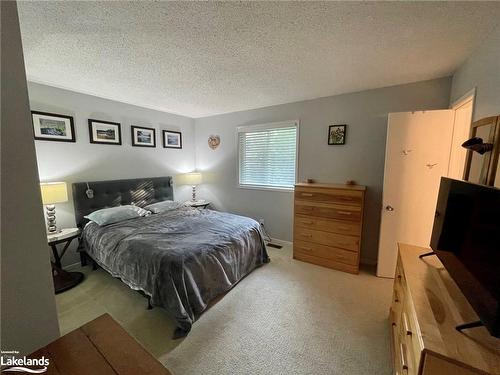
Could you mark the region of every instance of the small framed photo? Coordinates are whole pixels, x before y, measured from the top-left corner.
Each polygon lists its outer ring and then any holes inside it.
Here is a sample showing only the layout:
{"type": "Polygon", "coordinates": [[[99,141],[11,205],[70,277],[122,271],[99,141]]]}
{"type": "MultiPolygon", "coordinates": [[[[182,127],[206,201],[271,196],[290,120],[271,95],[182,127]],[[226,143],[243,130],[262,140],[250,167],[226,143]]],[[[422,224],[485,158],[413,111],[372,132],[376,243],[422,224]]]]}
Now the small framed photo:
{"type": "Polygon", "coordinates": [[[67,142],[76,142],[73,117],[45,112],[31,111],[32,117],[34,136],[35,140],[43,140],[67,142]]]}
{"type": "Polygon", "coordinates": [[[154,128],[148,128],[135,126],[131,126],[132,138],[132,146],[141,147],[156,147],[156,134],[154,128]]]}
{"type": "Polygon", "coordinates": [[[90,143],[100,144],[121,145],[121,124],[119,123],[98,120],[92,119],[88,120],[89,127],[89,131],[90,143]]]}
{"type": "Polygon", "coordinates": [[[330,127],[329,125],[328,138],[328,145],[344,145],[346,140],[346,125],[331,125],[330,127]]]}
{"type": "Polygon", "coordinates": [[[182,136],[181,132],[163,130],[163,147],[166,148],[172,148],[181,149],[182,147],[182,136]]]}

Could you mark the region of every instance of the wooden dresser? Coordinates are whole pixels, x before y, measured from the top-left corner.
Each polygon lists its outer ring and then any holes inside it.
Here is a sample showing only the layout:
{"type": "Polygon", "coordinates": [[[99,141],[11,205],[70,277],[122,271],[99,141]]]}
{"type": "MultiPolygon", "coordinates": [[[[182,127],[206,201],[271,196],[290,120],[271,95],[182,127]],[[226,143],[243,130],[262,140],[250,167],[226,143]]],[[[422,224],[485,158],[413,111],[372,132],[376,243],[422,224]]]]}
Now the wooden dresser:
{"type": "Polygon", "coordinates": [[[363,214],[365,186],[354,185],[318,184],[298,183],[295,187],[294,216],[294,258],[303,261],[352,273],[359,273],[360,248],[363,214]]]}
{"type": "Polygon", "coordinates": [[[460,333],[454,328],[460,324],[478,320],[477,316],[438,258],[434,255],[419,259],[419,255],[429,251],[429,249],[399,243],[399,251],[394,284],[393,298],[389,314],[394,368],[394,374],[405,375],[445,375],[500,374],[500,339],[492,337],[484,327],[468,329],[460,333]]]}

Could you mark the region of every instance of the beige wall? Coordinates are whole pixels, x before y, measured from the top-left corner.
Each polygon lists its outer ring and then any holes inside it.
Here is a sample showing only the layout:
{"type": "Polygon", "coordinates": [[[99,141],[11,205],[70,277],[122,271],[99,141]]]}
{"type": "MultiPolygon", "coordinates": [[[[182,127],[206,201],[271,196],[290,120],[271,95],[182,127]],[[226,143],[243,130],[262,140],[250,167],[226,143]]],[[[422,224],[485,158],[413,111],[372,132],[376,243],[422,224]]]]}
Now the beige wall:
{"type": "Polygon", "coordinates": [[[300,134],[298,180],[313,178],[321,182],[343,183],[349,179],[368,186],[362,248],[362,262],[375,263],[377,258],[387,122],[387,113],[392,112],[448,108],[451,78],[444,78],[434,80],[323,98],[203,118],[195,119],[196,164],[199,170],[206,172],[210,180],[199,188],[199,196],[212,200],[218,208],[259,219],[263,218],[271,236],[288,241],[292,241],[293,192],[284,192],[242,189],[238,187],[238,160],[236,138],[236,126],[247,125],[300,119],[300,134]],[[332,124],[347,124],[347,143],[343,146],[327,146],[328,126],[332,124]],[[207,140],[210,134],[221,136],[221,146],[215,151],[208,147],[207,140]]]}
{"type": "Polygon", "coordinates": [[[470,90],[476,87],[476,95],[473,119],[476,120],[486,117],[500,114],[500,24],[488,37],[481,45],[457,70],[453,76],[451,94],[451,103],[458,99],[470,90]]]}
{"type": "Polygon", "coordinates": [[[23,354],[27,354],[55,339],[59,336],[59,332],[50,266],[41,206],[41,202],[29,108],[24,65],[17,13],[16,2],[2,1],[1,6],[1,175],[1,350],[16,350],[23,354]]]}

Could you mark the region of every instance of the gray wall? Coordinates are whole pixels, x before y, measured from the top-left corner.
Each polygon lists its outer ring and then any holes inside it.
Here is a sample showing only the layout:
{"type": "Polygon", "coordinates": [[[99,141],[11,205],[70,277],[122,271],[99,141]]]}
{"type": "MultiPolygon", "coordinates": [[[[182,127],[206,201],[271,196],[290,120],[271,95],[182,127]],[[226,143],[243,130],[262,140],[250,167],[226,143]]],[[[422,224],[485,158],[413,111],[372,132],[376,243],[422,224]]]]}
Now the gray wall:
{"type": "Polygon", "coordinates": [[[1,16],[1,156],[1,280],[1,350],[16,350],[23,354],[27,354],[57,338],[59,334],[52,279],[42,214],[40,210],[41,201],[36,164],[35,148],[33,144],[24,65],[18,19],[16,2],[0,2],[1,16]]]}
{"type": "MultiPolygon", "coordinates": [[[[35,141],[40,181],[64,181],[68,183],[69,203],[56,204],[57,224],[61,227],[75,227],[74,212],[71,191],[71,183],[75,182],[175,175],[192,171],[195,165],[194,148],[194,121],[190,118],[144,108],[30,82],[28,86],[31,109],[73,116],[75,121],[76,143],[45,141],[35,141]],[[90,144],[89,139],[88,118],[121,123],[122,145],[110,145],[90,144]],[[151,127],[156,129],[156,148],[131,147],[131,125],[151,127]],[[182,131],[183,149],[167,149],[162,146],[161,130],[182,131]]],[[[177,200],[186,200],[190,198],[190,186],[176,186],[174,193],[177,200]]],[[[62,260],[64,265],[73,264],[79,260],[73,246],[62,260]]]]}
{"type": "Polygon", "coordinates": [[[365,223],[363,231],[362,262],[375,263],[377,258],[387,121],[387,114],[391,112],[448,108],[451,78],[440,79],[323,98],[203,118],[195,119],[196,152],[197,168],[207,174],[209,181],[200,186],[199,195],[211,200],[221,209],[257,218],[263,218],[272,237],[292,241],[293,192],[285,192],[243,189],[238,187],[238,162],[236,136],[236,126],[300,119],[299,167],[298,180],[313,178],[320,182],[342,183],[351,179],[368,187],[366,203],[365,223]],[[347,144],[343,146],[327,146],[327,131],[330,124],[347,124],[347,144]],[[217,150],[211,150],[206,143],[210,134],[220,135],[222,143],[217,150]]]}
{"type": "Polygon", "coordinates": [[[486,117],[500,115],[500,24],[489,36],[483,43],[466,61],[455,73],[452,80],[451,101],[452,102],[459,98],[474,87],[477,87],[474,111],[474,121],[486,117]]]}

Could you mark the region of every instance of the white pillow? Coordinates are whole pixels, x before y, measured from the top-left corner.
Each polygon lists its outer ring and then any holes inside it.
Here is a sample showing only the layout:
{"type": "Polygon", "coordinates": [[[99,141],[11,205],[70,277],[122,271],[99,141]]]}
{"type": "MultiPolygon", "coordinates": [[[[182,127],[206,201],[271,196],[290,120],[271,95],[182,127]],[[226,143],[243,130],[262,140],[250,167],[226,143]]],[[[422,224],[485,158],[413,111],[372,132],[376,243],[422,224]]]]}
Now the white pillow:
{"type": "Polygon", "coordinates": [[[144,207],[145,209],[150,211],[153,213],[160,213],[177,209],[182,206],[182,203],[170,200],[166,200],[164,201],[158,202],[144,207]]]}
{"type": "Polygon", "coordinates": [[[125,205],[121,206],[101,209],[93,212],[84,217],[96,223],[100,226],[102,226],[130,219],[149,215],[151,212],[139,207],[130,205],[125,205]]]}

